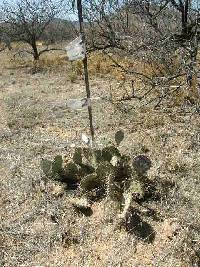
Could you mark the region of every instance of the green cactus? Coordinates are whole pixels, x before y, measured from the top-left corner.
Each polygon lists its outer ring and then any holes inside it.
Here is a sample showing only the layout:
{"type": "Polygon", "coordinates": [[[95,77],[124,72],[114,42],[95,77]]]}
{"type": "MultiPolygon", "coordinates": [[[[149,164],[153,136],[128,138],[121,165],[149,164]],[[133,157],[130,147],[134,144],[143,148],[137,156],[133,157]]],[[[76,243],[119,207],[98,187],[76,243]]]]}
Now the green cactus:
{"type": "Polygon", "coordinates": [[[78,176],[79,172],[79,169],[77,165],[73,162],[69,162],[65,167],[63,173],[64,173],[63,177],[63,181],[67,183],[67,184],[71,184],[75,183],[79,181],[79,174],[78,176]]]}
{"type": "Polygon", "coordinates": [[[100,149],[96,149],[95,148],[94,153],[96,160],[97,164],[98,163],[102,161],[102,151],[100,149]]]}
{"type": "Polygon", "coordinates": [[[113,156],[116,156],[121,157],[121,155],[118,149],[114,146],[108,146],[102,149],[102,156],[103,160],[110,162],[113,156]]]}
{"type": "Polygon", "coordinates": [[[78,147],[77,149],[76,147],[73,157],[74,164],[75,163],[79,165],[83,164],[82,163],[82,148],[78,147]]]}
{"type": "Polygon", "coordinates": [[[97,189],[103,186],[104,184],[103,180],[95,174],[91,174],[86,176],[81,180],[80,184],[80,188],[82,189],[83,192],[93,191],[91,190],[97,189]]]}
{"type": "MultiPolygon", "coordinates": [[[[59,155],[55,157],[53,161],[46,160],[42,160],[41,165],[42,170],[49,178],[60,181],[67,184],[69,189],[72,184],[74,190],[79,186],[81,193],[89,199],[96,200],[98,198],[106,197],[109,201],[113,201],[120,204],[119,206],[124,204],[124,208],[122,214],[123,215],[127,212],[132,200],[143,200],[147,195],[151,193],[153,187],[146,175],[147,170],[151,167],[150,160],[146,157],[142,155],[136,157],[132,164],[130,157],[125,155],[121,155],[117,147],[113,145],[109,145],[100,150],[100,149],[83,148],[79,147],[76,148],[70,162],[63,166],[63,161],[62,156],[59,155]]],[[[118,131],[115,135],[115,140],[118,146],[124,137],[124,133],[122,131],[118,131]]]]}
{"type": "Polygon", "coordinates": [[[50,160],[42,159],[41,164],[41,168],[44,174],[48,177],[50,177],[52,173],[52,162],[50,160]]]}
{"type": "Polygon", "coordinates": [[[123,140],[124,138],[124,132],[121,130],[120,130],[116,132],[115,135],[115,141],[118,146],[123,140]]]}
{"type": "Polygon", "coordinates": [[[83,163],[90,165],[91,165],[95,168],[97,167],[98,163],[102,161],[102,154],[101,150],[97,149],[84,148],[82,149],[83,159],[83,163]]]}
{"type": "Polygon", "coordinates": [[[83,157],[85,160],[85,161],[90,162],[92,155],[92,150],[91,149],[87,147],[88,148],[84,148],[82,149],[83,157]]]}
{"type": "Polygon", "coordinates": [[[129,185],[131,180],[132,172],[131,166],[130,166],[129,162],[129,158],[125,156],[121,156],[118,161],[117,165],[115,167],[115,181],[122,187],[127,188],[129,185]]]}
{"type": "Polygon", "coordinates": [[[108,175],[114,174],[114,168],[110,163],[106,162],[101,162],[98,166],[96,170],[97,176],[101,179],[105,181],[106,177],[108,177],[108,175]]]}
{"type": "Polygon", "coordinates": [[[62,173],[62,165],[63,163],[62,156],[59,156],[59,155],[55,157],[53,161],[48,160],[44,159],[41,162],[41,167],[45,175],[49,178],[54,179],[52,180],[57,180],[62,181],[61,175],[62,173]]]}
{"type": "Polygon", "coordinates": [[[82,177],[83,177],[90,174],[95,173],[95,168],[93,166],[85,164],[81,164],[80,169],[80,175],[82,175],[82,177]]]}
{"type": "Polygon", "coordinates": [[[57,174],[55,173],[60,174],[62,172],[62,168],[63,162],[62,156],[59,155],[55,157],[52,163],[52,170],[53,174],[57,174]]]}

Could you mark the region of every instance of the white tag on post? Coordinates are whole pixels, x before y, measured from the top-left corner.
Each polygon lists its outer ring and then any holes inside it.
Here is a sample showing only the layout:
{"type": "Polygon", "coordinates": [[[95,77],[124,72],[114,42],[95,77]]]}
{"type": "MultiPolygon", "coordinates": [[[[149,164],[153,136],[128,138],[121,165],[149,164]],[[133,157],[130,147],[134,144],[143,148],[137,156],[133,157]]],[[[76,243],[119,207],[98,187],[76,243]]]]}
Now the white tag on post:
{"type": "Polygon", "coordinates": [[[67,45],[66,48],[68,59],[71,61],[77,60],[84,59],[86,54],[86,50],[85,45],[82,40],[81,36],[80,36],[74,40],[67,45]]]}

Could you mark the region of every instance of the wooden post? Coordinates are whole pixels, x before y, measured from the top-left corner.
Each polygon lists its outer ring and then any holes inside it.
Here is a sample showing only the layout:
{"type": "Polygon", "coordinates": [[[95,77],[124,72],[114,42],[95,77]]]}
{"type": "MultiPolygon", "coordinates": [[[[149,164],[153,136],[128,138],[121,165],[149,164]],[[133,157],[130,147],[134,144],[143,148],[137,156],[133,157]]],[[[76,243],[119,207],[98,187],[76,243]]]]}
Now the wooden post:
{"type": "MultiPolygon", "coordinates": [[[[89,116],[90,128],[91,137],[92,143],[94,140],[94,129],[93,124],[92,111],[90,95],[90,89],[89,80],[88,69],[87,54],[85,54],[85,56],[83,60],[84,69],[84,73],[85,81],[86,91],[88,102],[88,112],[89,116]]],[[[83,44],[85,45],[86,43],[84,30],[83,19],[82,2],[82,0],[77,0],[77,6],[79,22],[80,32],[83,44]]]]}

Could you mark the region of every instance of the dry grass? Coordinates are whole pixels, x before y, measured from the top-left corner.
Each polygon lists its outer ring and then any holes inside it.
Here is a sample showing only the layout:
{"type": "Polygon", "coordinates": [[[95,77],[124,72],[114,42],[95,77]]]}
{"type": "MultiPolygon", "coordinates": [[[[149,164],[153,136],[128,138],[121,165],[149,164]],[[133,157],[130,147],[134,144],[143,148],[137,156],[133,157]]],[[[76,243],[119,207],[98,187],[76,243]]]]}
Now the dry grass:
{"type": "Polygon", "coordinates": [[[94,61],[91,57],[90,68],[94,70],[91,81],[91,90],[94,97],[101,97],[99,101],[94,101],[93,108],[97,143],[102,144],[112,141],[116,130],[123,129],[125,133],[125,138],[120,147],[120,151],[133,157],[139,154],[147,154],[153,163],[148,175],[153,182],[156,178],[163,182],[161,199],[147,201],[140,209],[142,222],[150,225],[156,235],[151,244],[122,226],[121,230],[115,223],[115,208],[105,200],[91,204],[93,215],[88,217],[78,213],[74,209],[71,201],[73,197],[72,193],[63,189],[62,185],[45,179],[40,168],[40,162],[42,158],[52,159],[56,154],[67,155],[71,150],[71,144],[80,144],[81,133],[89,133],[88,125],[87,110],[77,111],[70,111],[65,108],[65,102],[67,98],[77,98],[85,96],[85,90],[82,78],[82,68],[79,62],[72,66],[65,61],[61,55],[53,54],[40,61],[43,70],[36,73],[29,71],[33,66],[31,61],[22,59],[22,63],[10,61],[12,55],[2,53],[0,91],[0,144],[1,196],[0,200],[1,210],[1,224],[0,228],[2,259],[2,266],[8,267],[13,266],[70,266],[96,266],[100,267],[119,266],[195,267],[199,266],[200,214],[199,168],[200,164],[199,127],[200,123],[199,116],[193,107],[162,109],[155,111],[149,106],[141,106],[141,102],[136,99],[122,103],[111,103],[108,99],[111,86],[119,95],[123,94],[117,86],[117,82],[110,78],[110,73],[116,69],[106,68],[108,63],[100,57],[94,61]],[[72,67],[77,77],[71,84],[70,73],[72,67]]]}
{"type": "MultiPolygon", "coordinates": [[[[22,51],[29,48],[21,44],[13,44],[14,50],[9,57],[6,58],[7,62],[6,65],[13,69],[16,68],[26,68],[30,73],[47,72],[54,72],[56,71],[65,72],[70,82],[73,83],[83,79],[83,67],[81,61],[72,62],[68,62],[65,52],[61,51],[53,51],[50,53],[46,53],[41,56],[39,61],[35,63],[30,56],[22,51]],[[13,58],[13,54],[17,55],[13,58]]],[[[129,96],[132,94],[132,83],[136,91],[138,91],[139,95],[142,95],[150,90],[150,84],[140,76],[127,74],[123,70],[116,66],[109,56],[99,52],[89,54],[89,73],[91,77],[104,78],[117,82],[115,83],[116,90],[112,91],[114,96],[120,93],[119,99],[124,96],[127,97],[127,91],[129,96]]],[[[192,103],[197,103],[198,96],[197,81],[195,75],[192,81],[192,86],[188,86],[184,76],[173,80],[163,87],[159,86],[153,89],[148,95],[149,99],[155,99],[154,104],[156,104],[156,99],[167,93],[165,105],[174,106],[181,106],[188,102],[192,103]],[[184,84],[177,91],[174,86],[178,86],[180,84],[184,84]]],[[[177,73],[177,71],[180,67],[180,60],[179,55],[171,60],[169,58],[169,65],[156,62],[148,62],[136,60],[127,57],[116,55],[112,55],[113,59],[121,65],[125,69],[144,74],[150,78],[157,77],[167,77],[172,75],[169,72],[169,67],[171,72],[177,73]]]]}

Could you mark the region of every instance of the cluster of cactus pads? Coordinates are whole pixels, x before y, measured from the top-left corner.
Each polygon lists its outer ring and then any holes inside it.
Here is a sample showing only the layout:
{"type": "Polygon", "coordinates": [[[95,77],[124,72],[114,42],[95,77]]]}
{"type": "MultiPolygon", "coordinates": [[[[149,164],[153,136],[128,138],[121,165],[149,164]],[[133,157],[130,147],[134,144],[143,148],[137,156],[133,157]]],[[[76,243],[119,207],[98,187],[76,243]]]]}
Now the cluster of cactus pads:
{"type": "Polygon", "coordinates": [[[105,197],[123,204],[125,208],[132,199],[132,198],[139,199],[144,198],[147,192],[147,188],[146,184],[147,180],[146,173],[151,166],[151,161],[145,156],[141,155],[133,159],[128,156],[121,154],[118,148],[120,142],[123,138],[122,132],[117,132],[115,136],[116,145],[111,145],[107,146],[102,149],[99,149],[87,147],[77,147],[70,158],[65,158],[61,156],[56,156],[53,161],[45,160],[47,159],[42,160],[41,165],[44,174],[51,179],[59,181],[66,184],[66,188],[78,190],[81,195],[86,197],[91,200],[96,200],[105,197]]]}

